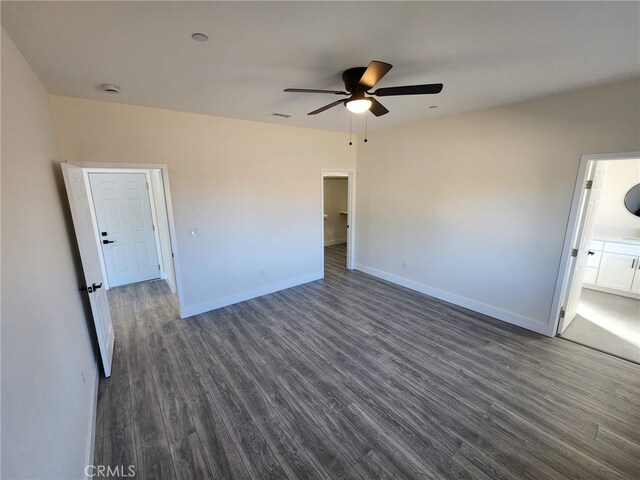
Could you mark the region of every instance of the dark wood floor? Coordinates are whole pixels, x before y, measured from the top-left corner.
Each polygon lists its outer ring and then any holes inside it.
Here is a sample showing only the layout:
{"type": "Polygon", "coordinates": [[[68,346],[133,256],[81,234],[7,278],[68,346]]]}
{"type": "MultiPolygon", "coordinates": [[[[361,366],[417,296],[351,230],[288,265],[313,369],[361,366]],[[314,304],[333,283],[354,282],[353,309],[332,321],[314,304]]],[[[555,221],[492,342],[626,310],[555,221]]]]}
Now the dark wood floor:
{"type": "Polygon", "coordinates": [[[183,320],[178,318],[175,300],[161,281],[116,288],[109,292],[116,329],[113,377],[100,381],[95,464],[135,466],[138,479],[278,478],[583,479],[639,478],[640,472],[640,366],[558,339],[546,338],[359,273],[345,270],[345,246],[326,248],[326,279],[183,320]]]}

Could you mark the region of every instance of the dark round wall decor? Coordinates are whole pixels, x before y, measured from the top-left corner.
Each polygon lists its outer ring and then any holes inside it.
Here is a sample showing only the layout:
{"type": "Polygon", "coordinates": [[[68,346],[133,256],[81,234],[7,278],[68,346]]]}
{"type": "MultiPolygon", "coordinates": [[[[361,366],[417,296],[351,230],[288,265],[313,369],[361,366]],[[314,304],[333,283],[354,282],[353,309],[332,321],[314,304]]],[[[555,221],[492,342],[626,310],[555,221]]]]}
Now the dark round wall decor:
{"type": "Polygon", "coordinates": [[[640,217],[640,183],[632,187],[627,193],[624,199],[624,204],[628,211],[637,216],[640,217]]]}

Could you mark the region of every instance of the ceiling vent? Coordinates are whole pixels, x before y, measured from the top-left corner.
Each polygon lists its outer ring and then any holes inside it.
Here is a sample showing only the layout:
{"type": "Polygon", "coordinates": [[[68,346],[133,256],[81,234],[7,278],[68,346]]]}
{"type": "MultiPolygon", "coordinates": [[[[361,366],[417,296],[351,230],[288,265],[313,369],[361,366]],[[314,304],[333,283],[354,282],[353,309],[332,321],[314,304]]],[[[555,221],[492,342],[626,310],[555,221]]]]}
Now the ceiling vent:
{"type": "Polygon", "coordinates": [[[208,36],[205,34],[196,32],[191,35],[192,39],[199,42],[204,42],[208,41],[208,36]]]}
{"type": "Polygon", "coordinates": [[[116,94],[120,92],[121,87],[117,85],[111,84],[101,84],[99,88],[105,92],[112,94],[116,94]]]}

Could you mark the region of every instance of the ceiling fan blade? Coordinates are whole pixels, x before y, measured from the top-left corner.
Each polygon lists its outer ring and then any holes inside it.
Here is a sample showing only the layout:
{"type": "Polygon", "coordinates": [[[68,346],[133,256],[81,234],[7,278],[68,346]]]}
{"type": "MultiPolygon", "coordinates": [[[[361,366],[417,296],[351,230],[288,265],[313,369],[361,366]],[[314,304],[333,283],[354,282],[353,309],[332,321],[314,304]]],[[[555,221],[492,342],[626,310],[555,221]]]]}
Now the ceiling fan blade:
{"type": "Polygon", "coordinates": [[[345,95],[349,95],[347,92],[343,91],[322,90],[320,89],[302,89],[292,88],[288,88],[284,90],[284,92],[307,93],[319,93],[328,94],[345,95]]]}
{"type": "Polygon", "coordinates": [[[371,100],[372,104],[369,110],[373,114],[377,117],[384,115],[390,112],[387,108],[386,108],[379,102],[374,98],[368,97],[369,100],[371,100]]]}
{"type": "Polygon", "coordinates": [[[344,103],[344,100],[338,100],[336,101],[331,103],[311,112],[306,115],[315,115],[320,113],[333,107],[344,103]]]}
{"type": "Polygon", "coordinates": [[[394,67],[390,64],[384,62],[374,61],[371,61],[366,70],[362,76],[359,81],[359,85],[366,88],[368,90],[374,87],[383,77],[387,73],[394,67]]]}
{"type": "Polygon", "coordinates": [[[437,94],[441,92],[444,84],[438,83],[436,84],[412,85],[407,86],[393,87],[382,88],[375,91],[372,95],[379,96],[391,96],[408,95],[431,94],[437,94]]]}

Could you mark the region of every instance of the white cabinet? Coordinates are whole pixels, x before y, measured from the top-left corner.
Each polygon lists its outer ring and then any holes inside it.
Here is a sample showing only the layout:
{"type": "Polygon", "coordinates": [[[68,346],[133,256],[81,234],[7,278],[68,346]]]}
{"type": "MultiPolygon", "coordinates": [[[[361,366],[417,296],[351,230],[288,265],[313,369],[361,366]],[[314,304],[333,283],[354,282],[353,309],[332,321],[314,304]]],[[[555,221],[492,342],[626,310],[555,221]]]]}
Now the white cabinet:
{"type": "Polygon", "coordinates": [[[598,268],[590,267],[586,267],[583,282],[585,284],[591,285],[595,285],[597,280],[598,270],[598,268]]]}
{"type": "Polygon", "coordinates": [[[604,241],[593,240],[590,246],[585,269],[585,273],[583,283],[589,287],[596,284],[598,272],[602,254],[602,250],[604,246],[604,241]]]}
{"type": "Polygon", "coordinates": [[[598,269],[601,261],[602,253],[601,251],[597,250],[590,249],[589,254],[587,260],[587,267],[598,269]]]}
{"type": "Polygon", "coordinates": [[[634,279],[638,258],[634,256],[616,253],[604,252],[600,264],[599,271],[597,277],[596,285],[602,287],[625,291],[630,291],[634,279]]]}
{"type": "Polygon", "coordinates": [[[631,289],[631,293],[638,295],[640,295],[640,265],[639,267],[637,263],[636,265],[635,274],[632,284],[631,289]]]}
{"type": "Polygon", "coordinates": [[[602,241],[594,240],[590,246],[590,252],[585,270],[584,287],[636,298],[640,293],[640,245],[633,243],[602,241]]]}

